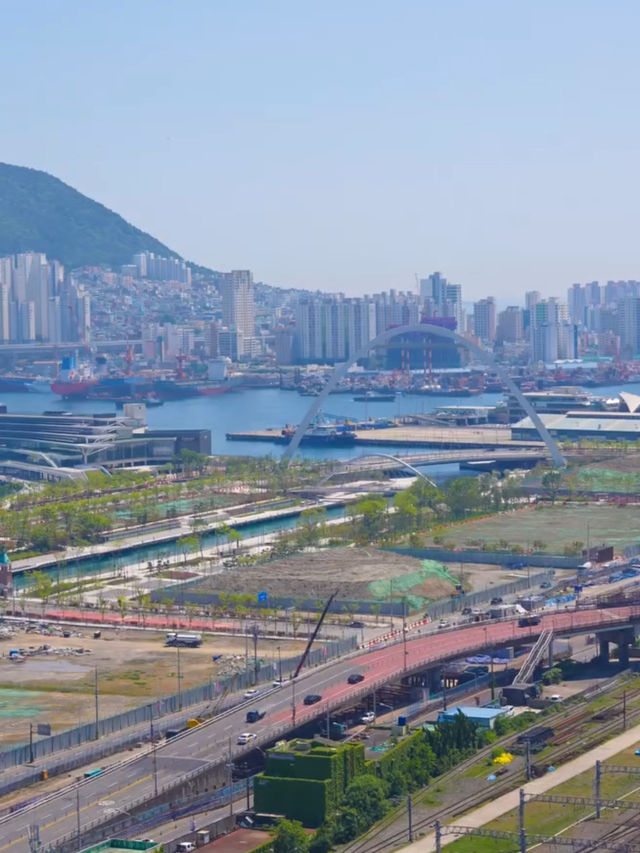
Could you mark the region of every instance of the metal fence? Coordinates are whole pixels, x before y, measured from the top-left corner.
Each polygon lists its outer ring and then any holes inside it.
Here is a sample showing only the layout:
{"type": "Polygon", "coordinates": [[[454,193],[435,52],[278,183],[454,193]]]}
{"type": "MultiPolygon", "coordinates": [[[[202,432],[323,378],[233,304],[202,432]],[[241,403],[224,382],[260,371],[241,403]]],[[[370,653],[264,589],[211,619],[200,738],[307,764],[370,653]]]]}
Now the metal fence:
{"type": "Polygon", "coordinates": [[[510,551],[501,552],[497,551],[483,551],[479,549],[451,550],[443,548],[389,548],[389,550],[402,555],[406,555],[421,559],[429,559],[442,562],[491,564],[500,565],[508,568],[515,563],[525,563],[527,567],[536,568],[563,569],[569,570],[578,568],[584,560],[580,555],[572,556],[560,556],[541,554],[516,554],[510,551]]]}
{"type": "Polygon", "coordinates": [[[426,613],[430,618],[435,619],[458,612],[467,607],[473,607],[489,603],[492,598],[513,595],[530,589],[543,583],[551,583],[553,579],[553,572],[545,572],[501,584],[494,585],[489,589],[467,594],[462,594],[454,597],[429,604],[426,609],[426,613]]]}
{"type": "MultiPolygon", "coordinates": [[[[91,750],[84,750],[81,756],[63,758],[55,767],[55,771],[63,772],[88,761],[96,760],[140,739],[140,732],[130,730],[147,725],[149,736],[153,725],[154,733],[163,733],[169,728],[185,725],[187,720],[194,715],[194,707],[204,705],[199,714],[227,709],[238,703],[237,697],[225,699],[225,694],[246,689],[257,683],[267,683],[279,675],[280,663],[270,662],[258,669],[257,680],[253,667],[236,675],[197,686],[112,716],[93,721],[39,740],[0,752],[0,771],[30,763],[62,751],[93,742],[91,750]],[[99,738],[110,737],[109,743],[100,743],[99,738]],[[120,732],[128,732],[120,738],[111,737],[120,732]],[[190,707],[191,711],[175,717],[190,707]]],[[[358,639],[352,635],[343,639],[326,641],[319,647],[310,652],[306,664],[308,668],[317,666],[356,649],[358,639]]],[[[0,781],[0,794],[4,794],[40,777],[41,769],[29,768],[27,774],[0,781]]],[[[282,659],[282,673],[292,673],[299,661],[299,657],[282,659]]],[[[49,765],[48,771],[52,773],[55,765],[49,765]]]]}

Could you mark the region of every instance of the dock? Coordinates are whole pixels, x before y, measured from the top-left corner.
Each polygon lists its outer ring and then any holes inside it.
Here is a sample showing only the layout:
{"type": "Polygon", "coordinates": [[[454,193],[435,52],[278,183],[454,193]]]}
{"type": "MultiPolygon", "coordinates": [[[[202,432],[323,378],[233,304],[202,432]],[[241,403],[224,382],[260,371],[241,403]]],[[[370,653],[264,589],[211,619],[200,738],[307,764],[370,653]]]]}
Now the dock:
{"type": "MultiPolygon", "coordinates": [[[[395,447],[411,446],[450,449],[476,448],[481,449],[539,449],[545,447],[542,441],[513,440],[510,428],[476,427],[455,427],[447,428],[415,426],[400,426],[378,429],[358,430],[354,432],[356,445],[366,447],[380,446],[395,447]]],[[[287,444],[291,437],[282,435],[282,429],[273,429],[227,433],[226,438],[230,441],[248,441],[287,444]]]]}

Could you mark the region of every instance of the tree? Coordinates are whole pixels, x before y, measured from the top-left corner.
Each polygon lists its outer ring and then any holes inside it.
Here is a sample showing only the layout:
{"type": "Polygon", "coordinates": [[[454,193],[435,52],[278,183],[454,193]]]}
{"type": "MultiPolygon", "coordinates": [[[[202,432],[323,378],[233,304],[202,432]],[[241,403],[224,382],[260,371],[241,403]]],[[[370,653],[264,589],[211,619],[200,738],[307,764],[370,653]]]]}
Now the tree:
{"type": "Polygon", "coordinates": [[[302,825],[299,821],[291,821],[286,819],[280,821],[274,834],[272,848],[273,853],[308,853],[309,849],[309,838],[302,825]]]}
{"type": "Polygon", "coordinates": [[[45,573],[37,570],[33,572],[32,577],[36,585],[36,596],[41,600],[42,614],[43,618],[47,602],[53,593],[53,583],[50,577],[45,573]]]}
{"type": "Polygon", "coordinates": [[[124,620],[127,607],[127,600],[125,596],[119,596],[117,599],[117,604],[120,611],[121,619],[123,622],[124,620]]]}
{"type": "Polygon", "coordinates": [[[449,483],[447,490],[447,502],[455,518],[463,518],[469,513],[477,512],[484,504],[489,504],[489,501],[481,495],[477,480],[473,478],[468,477],[466,478],[456,478],[449,483]]]}
{"type": "Polygon", "coordinates": [[[384,816],[386,809],[385,795],[386,795],[385,785],[382,780],[375,776],[368,774],[363,774],[354,778],[345,791],[343,802],[345,808],[353,810],[358,816],[359,832],[363,832],[370,826],[379,820],[384,816]]]}
{"type": "Polygon", "coordinates": [[[356,504],[354,509],[356,538],[359,544],[369,544],[380,541],[385,535],[387,524],[387,505],[384,499],[377,497],[368,497],[356,504]]]}
{"type": "Polygon", "coordinates": [[[552,503],[554,503],[561,483],[562,476],[560,471],[554,469],[546,472],[541,479],[541,486],[551,495],[552,503]]]}
{"type": "Polygon", "coordinates": [[[176,543],[177,546],[182,552],[185,565],[187,561],[187,554],[195,549],[198,545],[198,537],[191,535],[179,537],[176,543]]]}

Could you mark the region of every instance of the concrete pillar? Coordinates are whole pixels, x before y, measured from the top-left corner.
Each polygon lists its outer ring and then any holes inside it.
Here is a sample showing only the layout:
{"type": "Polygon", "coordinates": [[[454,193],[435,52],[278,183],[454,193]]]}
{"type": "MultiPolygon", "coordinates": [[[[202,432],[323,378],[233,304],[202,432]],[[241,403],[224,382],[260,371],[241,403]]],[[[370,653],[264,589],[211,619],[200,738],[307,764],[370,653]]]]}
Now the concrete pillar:
{"type": "Polygon", "coordinates": [[[442,688],[442,667],[437,667],[429,671],[430,689],[432,693],[439,693],[442,688]]]}
{"type": "Polygon", "coordinates": [[[619,661],[622,666],[628,667],[629,663],[629,645],[624,636],[621,639],[619,646],[619,661]]]}
{"type": "Polygon", "coordinates": [[[599,654],[599,658],[602,663],[610,663],[609,648],[609,641],[606,637],[598,636],[599,654]]]}

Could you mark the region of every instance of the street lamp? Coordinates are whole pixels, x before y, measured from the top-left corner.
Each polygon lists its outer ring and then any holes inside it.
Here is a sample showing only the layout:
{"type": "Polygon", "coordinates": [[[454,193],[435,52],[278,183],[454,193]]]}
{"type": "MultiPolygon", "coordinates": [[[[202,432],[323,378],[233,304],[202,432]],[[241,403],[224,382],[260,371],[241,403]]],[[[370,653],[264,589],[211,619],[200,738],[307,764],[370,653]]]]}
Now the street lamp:
{"type": "Polygon", "coordinates": [[[281,653],[281,649],[280,645],[277,646],[278,658],[278,675],[280,683],[282,683],[282,666],[281,653]]]}

